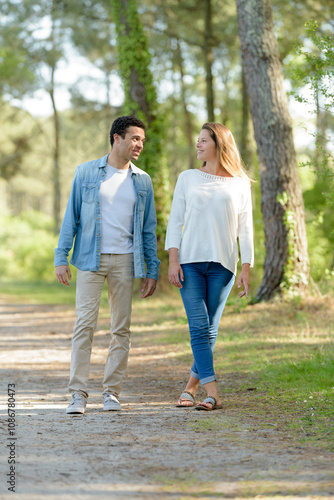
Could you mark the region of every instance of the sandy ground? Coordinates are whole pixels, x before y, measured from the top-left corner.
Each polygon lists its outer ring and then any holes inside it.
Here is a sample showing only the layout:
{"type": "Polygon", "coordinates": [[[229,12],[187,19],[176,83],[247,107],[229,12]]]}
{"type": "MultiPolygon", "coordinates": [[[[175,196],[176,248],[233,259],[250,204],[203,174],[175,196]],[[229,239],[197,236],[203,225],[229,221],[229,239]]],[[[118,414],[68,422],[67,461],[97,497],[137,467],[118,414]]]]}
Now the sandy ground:
{"type": "MultiPolygon", "coordinates": [[[[187,367],[181,366],[166,345],[141,345],[134,335],[128,370],[121,396],[122,412],[102,412],[101,383],[109,333],[105,330],[106,320],[101,320],[95,336],[92,359],[89,402],[85,416],[67,416],[64,411],[69,402],[66,386],[68,381],[71,335],[74,318],[73,310],[59,306],[4,305],[0,306],[1,421],[0,499],[16,498],[28,500],[47,499],[160,499],[219,498],[334,498],[334,455],[320,450],[299,446],[278,423],[258,419],[252,411],[251,394],[239,399],[239,404],[230,406],[227,401],[223,410],[208,413],[174,408],[174,404],[187,376],[187,367]],[[8,386],[15,399],[15,423],[8,428],[8,386]],[[15,458],[15,470],[10,470],[9,457],[15,458]],[[10,472],[15,492],[9,490],[10,472]]],[[[134,310],[133,323],[139,318],[134,310]]]]}

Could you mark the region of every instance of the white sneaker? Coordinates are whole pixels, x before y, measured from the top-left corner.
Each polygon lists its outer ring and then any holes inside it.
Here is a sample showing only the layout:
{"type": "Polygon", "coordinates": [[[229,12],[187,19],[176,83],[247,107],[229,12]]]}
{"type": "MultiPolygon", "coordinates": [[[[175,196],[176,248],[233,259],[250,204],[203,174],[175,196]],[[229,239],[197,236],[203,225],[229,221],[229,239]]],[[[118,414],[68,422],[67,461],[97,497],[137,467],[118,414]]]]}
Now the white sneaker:
{"type": "Polygon", "coordinates": [[[115,396],[111,394],[105,394],[104,397],[104,405],[103,410],[108,411],[119,411],[121,410],[121,406],[119,402],[115,396]]]}
{"type": "Polygon", "coordinates": [[[74,393],[73,396],[72,401],[66,410],[67,415],[68,414],[84,414],[86,409],[86,401],[84,397],[78,393],[74,393]]]}

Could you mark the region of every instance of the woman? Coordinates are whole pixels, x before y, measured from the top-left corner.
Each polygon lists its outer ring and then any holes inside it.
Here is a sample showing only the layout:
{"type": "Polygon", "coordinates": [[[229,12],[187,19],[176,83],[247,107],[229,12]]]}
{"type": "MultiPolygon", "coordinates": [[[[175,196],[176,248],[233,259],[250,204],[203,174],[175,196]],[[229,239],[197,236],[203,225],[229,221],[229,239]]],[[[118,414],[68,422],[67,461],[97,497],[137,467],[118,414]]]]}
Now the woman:
{"type": "Polygon", "coordinates": [[[239,297],[248,296],[250,284],[250,268],[253,264],[253,239],[250,179],[243,168],[239,153],[232,134],[228,128],[218,123],[204,123],[197,144],[197,158],[203,162],[199,170],[187,170],[181,173],[176,184],[167,231],[165,248],[169,251],[169,282],[180,290],[188,320],[194,362],[190,372],[190,377],[185,389],[178,400],[177,407],[194,407],[198,410],[209,411],[222,408],[221,400],[218,393],[213,364],[213,352],[218,330],[219,322],[228,296],[234,283],[238,258],[238,238],[241,253],[242,269],[238,281],[238,287],[245,286],[239,297]],[[195,403],[195,394],[200,382],[204,386],[207,396],[203,402],[195,403]]]}

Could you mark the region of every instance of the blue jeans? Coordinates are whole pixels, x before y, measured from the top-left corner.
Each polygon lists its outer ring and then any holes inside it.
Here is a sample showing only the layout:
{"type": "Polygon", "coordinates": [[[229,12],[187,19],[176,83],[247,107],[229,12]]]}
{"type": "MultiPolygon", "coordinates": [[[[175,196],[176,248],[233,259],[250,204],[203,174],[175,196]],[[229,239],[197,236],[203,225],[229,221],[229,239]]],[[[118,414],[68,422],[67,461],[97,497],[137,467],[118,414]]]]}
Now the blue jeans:
{"type": "Polygon", "coordinates": [[[181,265],[184,275],[184,280],[180,291],[188,320],[194,362],[190,373],[192,377],[199,379],[201,384],[205,384],[216,380],[213,364],[213,352],[217,336],[219,323],[221,318],[226,301],[235,281],[235,277],[232,272],[223,267],[220,263],[212,262],[201,262],[181,265]]]}

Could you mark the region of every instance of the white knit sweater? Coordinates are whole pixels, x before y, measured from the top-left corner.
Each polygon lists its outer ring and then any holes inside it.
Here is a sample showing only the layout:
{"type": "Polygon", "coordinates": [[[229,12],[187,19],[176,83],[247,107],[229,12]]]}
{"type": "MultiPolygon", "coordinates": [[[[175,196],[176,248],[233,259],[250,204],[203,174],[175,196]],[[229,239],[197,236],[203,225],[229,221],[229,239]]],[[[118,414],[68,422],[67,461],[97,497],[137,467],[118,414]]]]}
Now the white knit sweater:
{"type": "Polygon", "coordinates": [[[218,262],[235,274],[238,260],[238,238],[242,263],[248,263],[253,266],[254,255],[253,242],[252,208],[250,187],[247,181],[238,177],[222,177],[206,173],[200,170],[186,170],[180,174],[175,188],[173,201],[166,234],[165,249],[178,248],[178,258],[180,264],[199,262],[218,262]]]}

